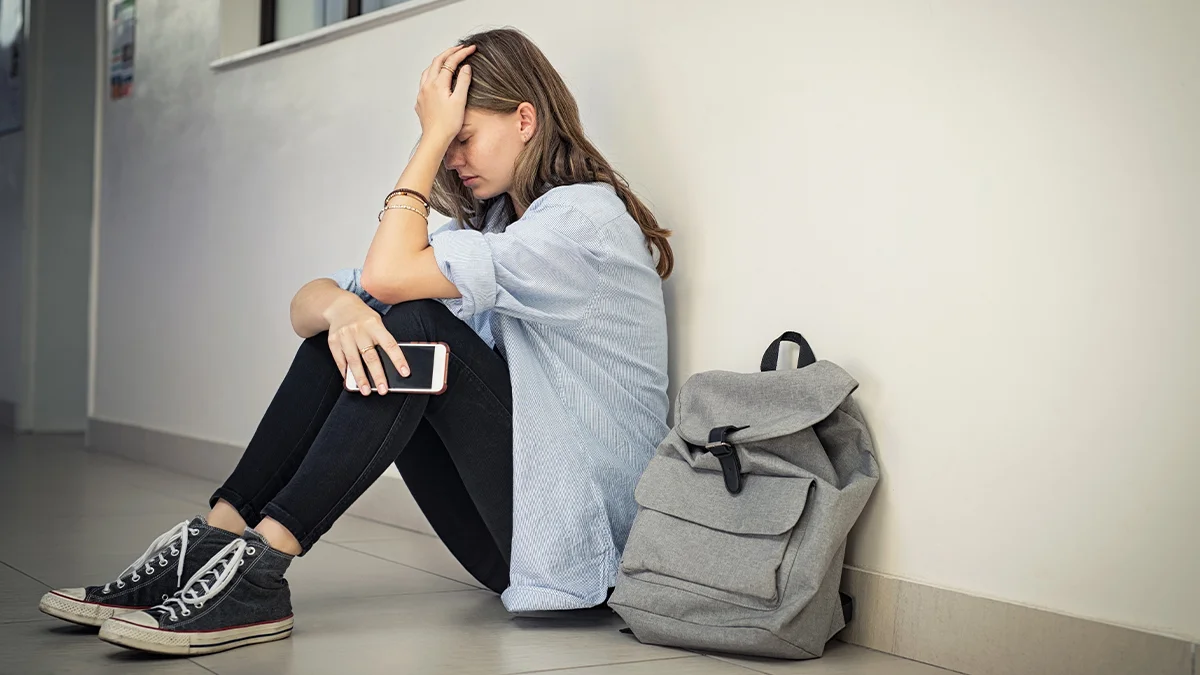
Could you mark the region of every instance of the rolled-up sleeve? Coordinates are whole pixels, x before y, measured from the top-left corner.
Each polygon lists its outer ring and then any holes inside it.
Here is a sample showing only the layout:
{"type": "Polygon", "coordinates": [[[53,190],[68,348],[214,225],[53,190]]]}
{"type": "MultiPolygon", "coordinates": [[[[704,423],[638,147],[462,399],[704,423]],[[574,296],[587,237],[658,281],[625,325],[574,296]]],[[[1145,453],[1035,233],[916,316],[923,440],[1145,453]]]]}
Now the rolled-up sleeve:
{"type": "Polygon", "coordinates": [[[526,214],[502,232],[481,232],[471,229],[444,230],[434,234],[431,241],[437,263],[443,274],[456,286],[463,297],[444,301],[453,313],[464,319],[489,310],[527,320],[550,325],[566,325],[582,319],[599,288],[600,250],[601,233],[594,222],[583,213],[569,205],[548,203],[533,205],[526,214]]]}
{"type": "Polygon", "coordinates": [[[369,306],[381,314],[385,314],[392,306],[378,300],[365,291],[362,287],[361,282],[362,268],[343,268],[328,277],[344,290],[352,292],[362,299],[369,306]]]}

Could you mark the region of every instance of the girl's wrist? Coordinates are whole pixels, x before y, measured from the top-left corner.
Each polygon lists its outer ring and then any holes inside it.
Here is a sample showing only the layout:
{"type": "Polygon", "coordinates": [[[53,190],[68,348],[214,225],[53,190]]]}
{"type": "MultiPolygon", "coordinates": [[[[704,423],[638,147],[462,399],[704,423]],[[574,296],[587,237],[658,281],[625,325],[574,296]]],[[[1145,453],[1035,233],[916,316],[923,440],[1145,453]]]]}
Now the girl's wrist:
{"type": "Polygon", "coordinates": [[[332,324],[338,313],[345,310],[348,306],[354,306],[361,304],[365,306],[365,302],[355,293],[338,288],[342,292],[334,295],[334,296],[321,313],[323,319],[328,323],[332,324]]]}
{"type": "Polygon", "coordinates": [[[433,134],[423,134],[418,145],[418,151],[423,149],[436,154],[440,157],[445,155],[453,139],[452,135],[435,133],[433,134]]]}

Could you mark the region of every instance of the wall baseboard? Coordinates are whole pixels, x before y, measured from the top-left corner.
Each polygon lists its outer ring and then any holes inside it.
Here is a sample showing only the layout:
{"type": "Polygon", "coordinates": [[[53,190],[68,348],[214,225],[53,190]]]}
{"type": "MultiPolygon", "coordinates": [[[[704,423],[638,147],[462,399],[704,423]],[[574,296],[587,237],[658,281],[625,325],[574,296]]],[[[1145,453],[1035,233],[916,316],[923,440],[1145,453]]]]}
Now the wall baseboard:
{"type": "MultiPolygon", "coordinates": [[[[934,587],[848,566],[844,573],[842,590],[856,597],[855,618],[838,638],[849,643],[971,675],[1026,675],[1034,673],[1068,675],[1200,675],[1199,647],[1188,641],[934,587]]],[[[88,448],[220,483],[233,470],[244,448],[91,418],[85,444],[88,448]]],[[[435,534],[401,479],[386,476],[377,481],[349,510],[352,515],[427,534],[435,534]]]]}
{"type": "Polygon", "coordinates": [[[935,587],[852,567],[845,567],[842,589],[856,598],[855,618],[838,637],[846,642],[971,675],[1025,675],[1033,673],[1067,675],[1200,675],[1200,666],[1195,660],[1199,647],[1189,641],[935,587]]]}
{"type": "Polygon", "coordinates": [[[0,429],[5,429],[12,430],[16,428],[16,404],[10,401],[4,400],[0,400],[0,429]]]}
{"type": "MultiPolygon", "coordinates": [[[[214,489],[233,471],[245,448],[234,445],[193,438],[90,417],[84,444],[90,449],[213,481],[214,489]]],[[[346,513],[386,524],[433,535],[432,529],[401,478],[384,474],[348,509],[346,513]]]]}

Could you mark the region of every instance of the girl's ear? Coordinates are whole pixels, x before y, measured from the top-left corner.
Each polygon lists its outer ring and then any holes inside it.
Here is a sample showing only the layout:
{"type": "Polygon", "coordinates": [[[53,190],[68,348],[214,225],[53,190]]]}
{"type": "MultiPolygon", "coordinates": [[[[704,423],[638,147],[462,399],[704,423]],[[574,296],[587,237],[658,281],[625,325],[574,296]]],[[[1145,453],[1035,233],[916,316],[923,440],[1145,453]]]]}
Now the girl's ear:
{"type": "Polygon", "coordinates": [[[532,104],[527,102],[522,102],[517,108],[518,118],[519,132],[524,142],[528,142],[537,130],[537,117],[536,110],[532,104]]]}

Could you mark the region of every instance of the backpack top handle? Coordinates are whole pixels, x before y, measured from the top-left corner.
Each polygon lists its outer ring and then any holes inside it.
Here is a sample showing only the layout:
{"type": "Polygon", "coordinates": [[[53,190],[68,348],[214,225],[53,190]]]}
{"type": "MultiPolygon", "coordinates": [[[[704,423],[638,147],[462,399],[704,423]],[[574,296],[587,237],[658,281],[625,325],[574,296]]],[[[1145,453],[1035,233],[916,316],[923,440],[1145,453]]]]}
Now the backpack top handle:
{"type": "Polygon", "coordinates": [[[777,370],[781,342],[787,341],[796,344],[799,348],[799,356],[796,368],[803,368],[816,362],[815,354],[805,338],[799,332],[787,331],[772,343],[765,352],[761,362],[760,370],[764,372],[777,370]]]}

